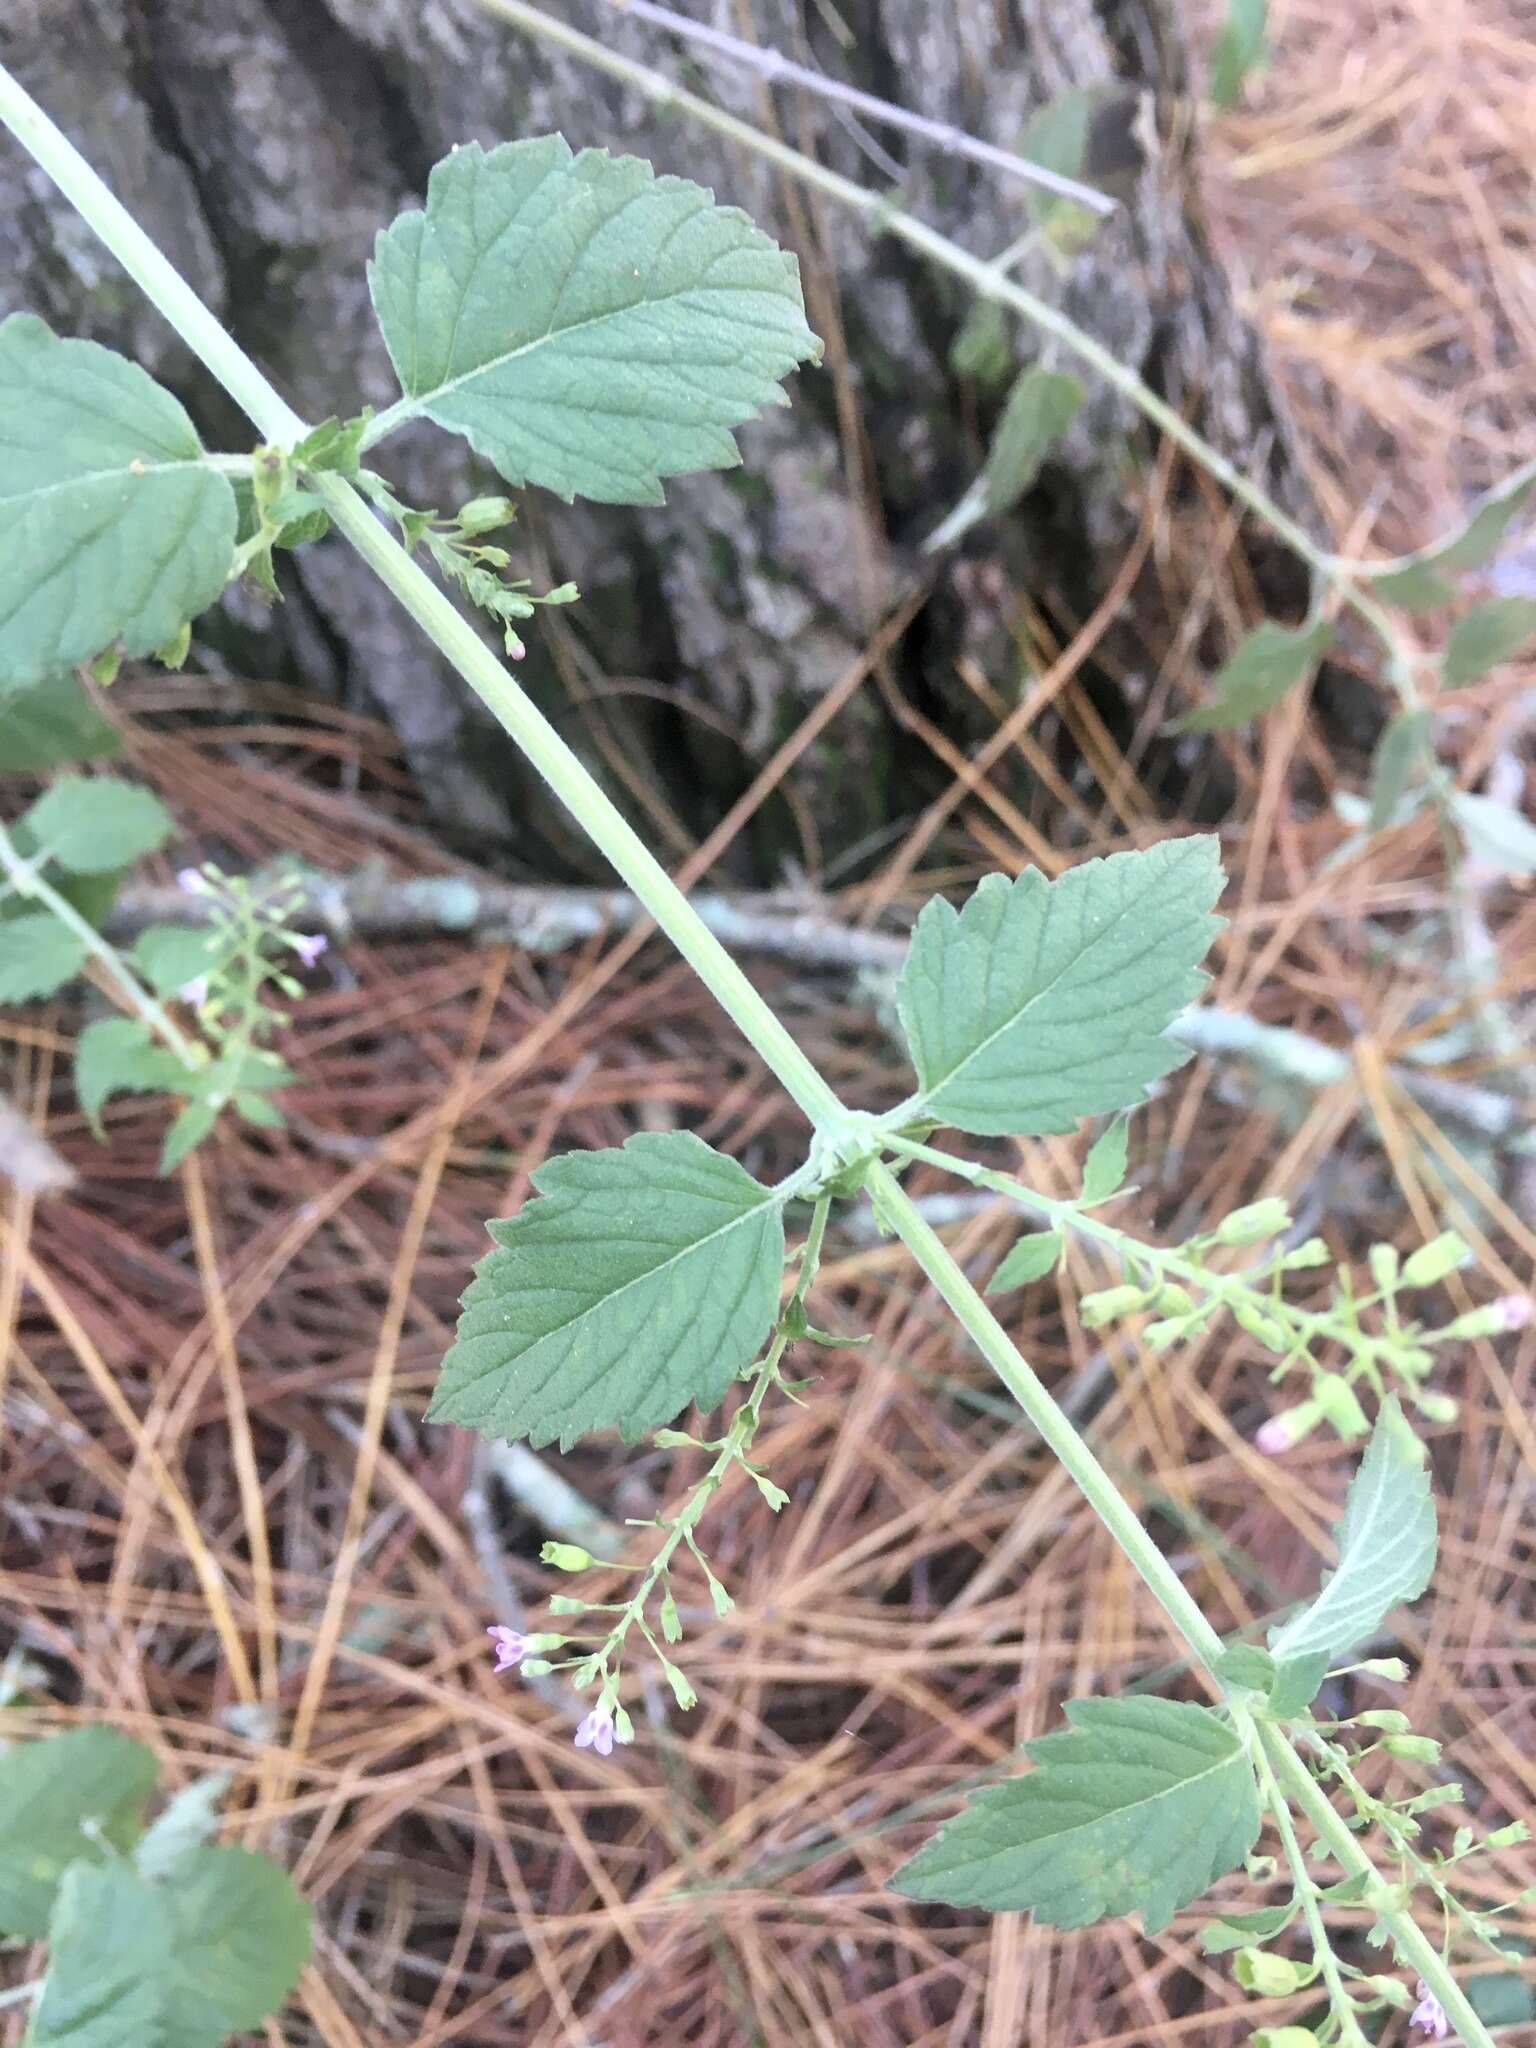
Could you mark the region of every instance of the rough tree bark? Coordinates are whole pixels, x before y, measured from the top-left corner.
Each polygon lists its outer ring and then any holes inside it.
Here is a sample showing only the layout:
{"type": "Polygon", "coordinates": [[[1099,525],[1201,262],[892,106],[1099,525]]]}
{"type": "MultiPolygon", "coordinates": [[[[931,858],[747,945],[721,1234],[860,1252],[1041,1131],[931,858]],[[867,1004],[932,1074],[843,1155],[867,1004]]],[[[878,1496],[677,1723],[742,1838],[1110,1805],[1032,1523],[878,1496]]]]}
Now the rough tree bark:
{"type": "MultiPolygon", "coordinates": [[[[577,581],[584,601],[552,634],[533,634],[527,680],[601,767],[640,763],[679,840],[709,824],[769,747],[852,661],[918,567],[917,543],[972,475],[998,396],[955,376],[949,351],[970,307],[959,286],[745,154],[489,18],[469,0],[8,0],[0,52],[160,238],[298,409],[315,418],[392,396],[391,371],[371,318],[362,274],[375,230],[420,196],[430,164],[453,144],[562,129],[572,141],[636,151],[740,204],[802,255],[814,324],[829,340],[828,369],[795,379],[792,406],[743,432],[744,468],[674,484],[665,508],[631,513],[530,502],[524,534],[536,575],[577,581]]],[[[1130,205],[1070,264],[1037,253],[1018,271],[1197,419],[1211,439],[1293,502],[1300,495],[1255,344],[1206,245],[1189,176],[1188,64],[1174,0],[746,0],[722,13],[735,28],[994,141],[1015,144],[1031,114],[1073,88],[1091,90],[1130,205]]],[[[298,557],[279,611],[233,601],[212,642],[234,668],[290,676],[390,717],[445,829],[506,846],[520,865],[581,871],[590,864],[457,684],[340,545],[298,557]]],[[[1103,590],[1134,522],[1122,464],[1135,419],[1111,391],[1095,389],[1061,455],[1020,510],[938,574],[925,615],[892,662],[898,685],[959,733],[970,714],[952,662],[967,647],[1005,683],[998,592],[1023,580],[1084,610],[1103,590]]],[[[125,347],[176,389],[222,446],[248,441],[218,395],[18,151],[0,147],[0,312],[30,306],[61,328],[125,347]]],[[[720,67],[701,82],[724,105],[755,118],[773,111],[789,136],[852,177],[879,185],[899,159],[906,205],[981,255],[1001,251],[1029,222],[1022,186],[885,133],[871,146],[823,106],[786,94],[771,108],[756,80],[720,67]]],[[[909,807],[920,762],[878,692],[867,691],[810,760],[801,793],[822,852],[838,855],[909,807]]],[[[415,432],[390,445],[384,463],[418,504],[456,503],[488,483],[447,436],[415,432]]],[[[665,38],[599,0],[550,0],[561,17],[677,77],[687,65],[665,38]]],[[[743,856],[757,881],[774,881],[795,840],[786,814],[743,856]]],[[[1019,363],[1040,351],[1037,336],[1006,337],[1019,363]]]]}

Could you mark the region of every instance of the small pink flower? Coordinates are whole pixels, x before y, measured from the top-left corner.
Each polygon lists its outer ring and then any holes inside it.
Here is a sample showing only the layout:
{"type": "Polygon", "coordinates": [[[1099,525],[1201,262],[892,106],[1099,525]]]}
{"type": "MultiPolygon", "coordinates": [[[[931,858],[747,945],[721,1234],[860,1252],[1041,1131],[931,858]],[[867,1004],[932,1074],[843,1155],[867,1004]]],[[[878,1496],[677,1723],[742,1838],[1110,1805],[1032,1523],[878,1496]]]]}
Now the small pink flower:
{"type": "Polygon", "coordinates": [[[493,1640],[496,1659],[495,1674],[500,1674],[517,1666],[527,1653],[528,1645],[525,1637],[511,1628],[501,1625],[489,1627],[487,1633],[493,1640]]]}
{"type": "Polygon", "coordinates": [[[316,962],[328,949],[328,938],[323,934],[305,935],[299,934],[293,936],[292,943],[305,968],[313,967],[316,962]]]}
{"type": "Polygon", "coordinates": [[[1421,2029],[1428,2036],[1436,2040],[1446,2040],[1450,2030],[1448,2018],[1438,1999],[1431,1992],[1422,1977],[1416,1987],[1419,2001],[1411,2015],[1410,2026],[1421,2029]]]}
{"type": "Polygon", "coordinates": [[[574,1737],[575,1746],[582,1748],[592,1747],[602,1756],[611,1755],[614,1744],[614,1723],[612,1715],[602,1707],[592,1709],[581,1722],[574,1737]]]}
{"type": "Polygon", "coordinates": [[[1501,1314],[1503,1329],[1507,1332],[1518,1331],[1528,1326],[1536,1314],[1536,1302],[1529,1294],[1511,1294],[1499,1299],[1494,1305],[1501,1314]]]}
{"type": "Polygon", "coordinates": [[[181,1001],[193,1007],[200,1008],[207,1000],[209,992],[209,981],[207,975],[198,975],[182,985],[178,992],[181,1001]]]}
{"type": "Polygon", "coordinates": [[[206,892],[207,884],[200,871],[195,867],[187,866],[178,871],[175,878],[176,884],[181,891],[190,895],[199,895],[206,892]]]}
{"type": "Polygon", "coordinates": [[[1283,1419],[1275,1416],[1264,1423],[1257,1432],[1255,1439],[1256,1447],[1267,1456],[1279,1455],[1290,1447],[1291,1438],[1289,1429],[1283,1419]]]}

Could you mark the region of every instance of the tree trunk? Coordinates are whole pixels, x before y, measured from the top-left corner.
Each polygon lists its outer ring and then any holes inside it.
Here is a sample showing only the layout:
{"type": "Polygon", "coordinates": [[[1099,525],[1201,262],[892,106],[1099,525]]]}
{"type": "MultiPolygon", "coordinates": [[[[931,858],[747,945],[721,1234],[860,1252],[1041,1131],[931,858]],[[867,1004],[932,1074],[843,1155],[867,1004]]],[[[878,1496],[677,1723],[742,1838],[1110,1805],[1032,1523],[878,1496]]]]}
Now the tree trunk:
{"type": "MultiPolygon", "coordinates": [[[[1022,584],[1081,616],[1104,591],[1135,523],[1123,467],[1137,418],[1108,388],[1095,385],[1066,443],[1017,512],[974,533],[961,558],[928,568],[917,545],[971,479],[1012,368],[1043,353],[1035,333],[970,326],[970,372],[952,368],[951,349],[973,310],[963,286],[747,153],[459,0],[10,0],[0,50],[302,412],[313,419],[391,400],[394,381],[369,308],[363,269],[376,230],[420,197],[430,165],[455,143],[562,130],[572,142],[637,152],[741,205],[802,257],[812,322],[829,342],[826,367],[793,379],[792,404],[742,432],[743,467],[672,484],[664,509],[569,508],[530,493],[521,538],[536,580],[578,582],[582,604],[531,633],[525,680],[627,802],[652,804],[647,827],[668,852],[706,830],[770,750],[860,654],[899,596],[932,575],[924,613],[892,656],[888,681],[963,741],[971,714],[953,664],[966,651],[1007,688],[1006,593],[1022,584]]],[[[1016,271],[1189,413],[1216,444],[1293,502],[1300,496],[1252,333],[1239,321],[1190,199],[1187,62],[1173,0],[747,0],[732,18],[762,41],[932,116],[1011,146],[1038,109],[1076,90],[1094,94],[1093,171],[1116,180],[1130,203],[1078,254],[1036,250],[1016,271]]],[[[504,844],[523,867],[591,873],[591,861],[466,693],[342,544],[330,541],[295,559],[279,610],[236,595],[201,643],[236,670],[284,675],[389,716],[445,829],[504,844]]],[[[249,445],[249,433],[29,163],[0,148],[0,312],[23,308],[129,351],[178,392],[219,446],[249,445]]],[[[768,814],[739,871],[772,883],[789,855],[836,858],[908,811],[934,769],[878,690],[862,689],[800,770],[798,816],[768,814]]],[[[787,89],[770,110],[756,79],[720,66],[704,89],[750,119],[775,111],[788,138],[859,181],[879,187],[901,165],[904,204],[978,254],[1001,252],[1031,223],[1022,185],[887,131],[868,136],[787,89]]],[[[382,453],[404,496],[450,506],[490,485],[461,442],[416,427],[382,453]]],[[[674,77],[688,66],[667,37],[599,0],[551,0],[551,12],[674,77]]],[[[1127,641],[1119,667],[1146,662],[1127,641]]]]}

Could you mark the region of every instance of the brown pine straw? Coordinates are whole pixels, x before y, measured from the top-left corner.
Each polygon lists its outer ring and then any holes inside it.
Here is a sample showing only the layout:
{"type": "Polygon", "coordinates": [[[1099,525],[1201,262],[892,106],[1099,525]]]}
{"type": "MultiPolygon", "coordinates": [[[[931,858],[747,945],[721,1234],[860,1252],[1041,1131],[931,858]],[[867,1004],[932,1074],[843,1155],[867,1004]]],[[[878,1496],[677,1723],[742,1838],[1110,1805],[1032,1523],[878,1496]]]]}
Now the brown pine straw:
{"type": "MultiPolygon", "coordinates": [[[[1126,1567],[890,1244],[833,1238],[817,1316],[870,1347],[812,1355],[805,1404],[769,1414],[763,1460],[792,1503],[777,1519],[751,1489],[726,1488],[707,1521],[711,1558],[738,1602],[723,1622],[690,1583],[684,1660],[701,1702],[687,1717],[635,1662],[636,1747],[605,1760],[572,1748],[573,1697],[491,1676],[484,1629],[568,1586],[535,1562],[546,1531],[498,1495],[492,1555],[465,1509],[472,1443],[420,1420],[486,1218],[515,1208],[548,1152],[684,1125],[771,1178],[801,1157],[803,1128],[667,949],[639,934],[554,957],[435,943],[347,943],[322,962],[284,1049],[298,1071],[288,1133],[225,1132],[171,1182],[153,1175],[164,1107],[132,1098],[113,1106],[107,1149],[87,1135],[64,1070],[82,1008],[32,1008],[6,1024],[7,1086],[79,1178],[46,1199],[6,1190],[0,1275],[0,1612],[42,1679],[3,1719],[17,1735],[106,1718],[157,1749],[168,1789],[215,1767],[234,1773],[231,1832],[283,1859],[316,1905],[317,1955],[270,2046],[999,2048],[1234,2044],[1306,2011],[1306,2000],[1252,2002],[1198,1946],[1199,1908],[1153,1939],[1122,1923],[1073,1934],[906,1904],[883,1887],[901,1856],[1080,1692],[1182,1687],[1177,1646],[1126,1567]]],[[[1209,194],[1301,416],[1322,503],[1344,536],[1363,498],[1381,506],[1365,545],[1409,546],[1529,446],[1530,270],[1518,194],[1530,190],[1533,60],[1514,11],[1278,3],[1280,55],[1246,111],[1211,126],[1209,194]]],[[[1459,1150],[1388,1071],[1469,1008],[1439,938],[1445,873],[1428,827],[1409,827],[1327,870],[1344,830],[1322,799],[1365,765],[1300,701],[1201,755],[1233,791],[1221,821],[1231,921],[1213,960],[1220,1000],[1355,1050],[1353,1079],[1313,1099],[1276,1097],[1209,1063],[1187,1067],[1138,1119],[1126,1225],[1172,1239],[1260,1191],[1279,1194],[1343,1256],[1383,1235],[1408,1248],[1453,1217],[1486,1269],[1450,1287],[1456,1305],[1532,1284],[1531,1170],[1459,1150]]],[[[884,867],[827,895],[846,922],[905,919],[933,885],[1153,840],[1177,825],[1153,739],[1192,694],[1210,620],[1251,617],[1243,572],[1211,573],[1230,526],[1171,465],[1160,471],[1136,599],[1152,682],[1122,729],[1102,716],[1115,651],[1048,588],[1018,599],[1020,655],[1049,691],[961,663],[953,693],[1000,736],[964,741],[907,707],[936,765],[884,867]]],[[[1247,1626],[1312,1586],[1352,1460],[1323,1436],[1276,1463],[1252,1448],[1258,1423],[1295,1396],[1227,1326],[1169,1359],[1079,1323],[1072,1305],[1107,1269],[1074,1248],[1068,1284],[1005,1298],[1007,1321],[1223,1627],[1247,1626]]],[[[1534,1337],[1451,1354],[1439,1383],[1465,1403],[1460,1423],[1429,1430],[1443,1521],[1438,1588],[1402,1625],[1409,1685],[1353,1688],[1356,1705],[1400,1704],[1448,1743],[1443,1770],[1393,1766],[1398,1787],[1457,1777],[1466,1797],[1426,1821],[1426,1840],[1494,1827],[1536,1805],[1530,1659],[1534,1337]]],[[[280,690],[159,678],[120,685],[134,769],[161,789],[185,832],[173,855],[253,867],[284,849],[338,871],[379,856],[403,872],[446,869],[388,733],[280,690]]],[[[868,1001],[836,979],[757,960],[751,970],[851,1102],[878,1107],[903,1089],[902,1068],[868,1001]]],[[[866,688],[901,706],[895,649],[922,594],[871,626],[868,649],[683,865],[697,881],[866,688]]],[[[682,1498],[691,1460],[596,1443],[560,1467],[607,1514],[649,1516],[682,1498]]],[[[1521,741],[1519,664],[1470,691],[1447,754],[1469,787],[1521,741]]],[[[1504,999],[1525,1032],[1536,939],[1529,889],[1480,896],[1504,999]]],[[[948,1233],[981,1277],[1017,1228],[992,1208],[948,1233]]],[[[1536,1880],[1527,1848],[1473,1866],[1471,1889],[1490,1905],[1536,1880]]],[[[1475,1051],[1450,1071],[1532,1097],[1520,1049],[1475,1051]]],[[[1074,1188],[1081,1142],[1041,1139],[1019,1149],[1042,1186],[1074,1188]]],[[[857,474],[858,395],[845,380],[839,410],[857,474]]]]}

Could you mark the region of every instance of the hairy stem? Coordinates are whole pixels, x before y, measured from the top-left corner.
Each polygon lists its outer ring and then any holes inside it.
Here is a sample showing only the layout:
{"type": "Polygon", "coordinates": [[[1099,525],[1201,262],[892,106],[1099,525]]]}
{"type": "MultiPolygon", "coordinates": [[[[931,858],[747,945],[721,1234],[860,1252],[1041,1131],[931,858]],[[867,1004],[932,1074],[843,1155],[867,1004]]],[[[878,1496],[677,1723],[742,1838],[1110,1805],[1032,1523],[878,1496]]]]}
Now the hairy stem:
{"type": "Polygon", "coordinates": [[[1280,1839],[1317,1961],[1335,2014],[1343,2030],[1340,2038],[1348,2048],[1366,2048],[1353,2001],[1348,1992],[1319,1907],[1316,1884],[1308,1870],[1286,1798],[1261,1746],[1257,1748],[1254,1757],[1266,1802],[1280,1839]]]}
{"type": "Polygon", "coordinates": [[[1218,1636],[1074,1426],[1021,1356],[949,1251],[883,1162],[870,1167],[866,1184],[877,1212],[905,1243],[993,1369],[1084,1494],[1200,1663],[1210,1671],[1224,1648],[1218,1636]]]}

